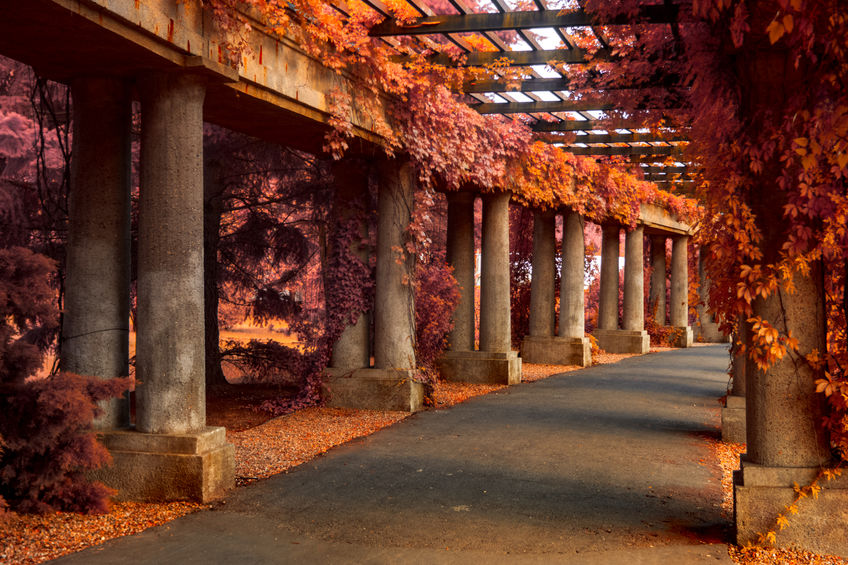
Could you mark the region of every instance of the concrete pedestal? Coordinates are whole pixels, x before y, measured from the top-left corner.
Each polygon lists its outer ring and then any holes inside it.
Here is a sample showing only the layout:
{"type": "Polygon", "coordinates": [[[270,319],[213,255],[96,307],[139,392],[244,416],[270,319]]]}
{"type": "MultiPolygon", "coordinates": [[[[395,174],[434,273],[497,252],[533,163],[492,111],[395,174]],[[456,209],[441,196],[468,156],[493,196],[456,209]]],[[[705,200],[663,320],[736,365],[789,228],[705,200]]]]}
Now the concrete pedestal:
{"type": "Polygon", "coordinates": [[[577,365],[585,367],[591,365],[591,347],[588,338],[541,337],[537,336],[528,336],[523,339],[521,350],[521,357],[523,361],[530,363],[565,365],[577,365]]]}
{"type": "Polygon", "coordinates": [[[450,381],[483,384],[496,384],[511,385],[520,383],[522,361],[516,351],[502,352],[476,351],[450,351],[445,353],[438,363],[438,367],[443,379],[450,381]]]}
{"type": "Polygon", "coordinates": [[[809,485],[819,472],[819,467],[769,467],[745,461],[743,456],[742,469],[734,473],[734,494],[735,520],[737,529],[736,540],[739,545],[756,542],[759,533],[776,531],[776,547],[796,546],[817,554],[831,554],[848,558],[848,521],[845,516],[848,505],[848,474],[831,480],[820,479],[818,484],[822,489],[817,498],[809,496],[798,503],[798,514],[788,514],[789,525],[781,531],[776,525],[777,514],[786,512],[785,507],[795,499],[794,483],[803,486],[809,485]]]}
{"type": "Polygon", "coordinates": [[[722,441],[745,444],[747,442],[746,433],[746,413],[745,409],[746,401],[744,396],[740,396],[728,395],[726,402],[726,406],[722,408],[721,415],[721,423],[722,441]]]}
{"type": "Polygon", "coordinates": [[[101,431],[97,436],[113,457],[113,464],[92,473],[92,478],[118,490],[117,500],[150,501],[164,501],[187,500],[206,502],[223,496],[227,490],[234,488],[235,467],[234,458],[234,447],[226,442],[225,428],[221,427],[207,427],[199,432],[184,434],[152,434],[129,430],[101,431]]]}
{"type": "Polygon", "coordinates": [[[332,407],[380,410],[395,410],[413,412],[421,409],[424,396],[423,385],[412,380],[413,371],[393,369],[357,369],[350,372],[336,369],[327,369],[327,377],[324,382],[322,393],[327,400],[327,405],[332,407]]]}
{"type": "Polygon", "coordinates": [[[673,328],[677,333],[673,344],[675,347],[684,348],[691,347],[694,341],[693,330],[691,326],[679,326],[673,328]]]}
{"type": "Polygon", "coordinates": [[[603,350],[609,353],[628,353],[643,354],[649,352],[650,348],[650,339],[648,333],[644,330],[614,330],[598,329],[592,334],[598,340],[598,346],[603,350]]]}

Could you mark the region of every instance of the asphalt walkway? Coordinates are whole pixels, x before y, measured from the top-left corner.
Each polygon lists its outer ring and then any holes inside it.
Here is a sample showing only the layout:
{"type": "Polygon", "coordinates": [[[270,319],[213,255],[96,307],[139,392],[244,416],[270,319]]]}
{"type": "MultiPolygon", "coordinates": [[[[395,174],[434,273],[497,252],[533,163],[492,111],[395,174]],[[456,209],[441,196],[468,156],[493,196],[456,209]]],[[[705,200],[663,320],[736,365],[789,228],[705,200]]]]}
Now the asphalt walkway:
{"type": "Polygon", "coordinates": [[[366,438],[351,442],[286,473],[238,490],[215,508],[55,561],[64,564],[224,564],[339,563],[412,564],[493,563],[644,564],[731,563],[724,542],[728,518],[721,516],[719,476],[704,438],[717,436],[720,397],[726,389],[727,347],[709,346],[645,355],[512,387],[445,410],[422,412],[366,438]]]}

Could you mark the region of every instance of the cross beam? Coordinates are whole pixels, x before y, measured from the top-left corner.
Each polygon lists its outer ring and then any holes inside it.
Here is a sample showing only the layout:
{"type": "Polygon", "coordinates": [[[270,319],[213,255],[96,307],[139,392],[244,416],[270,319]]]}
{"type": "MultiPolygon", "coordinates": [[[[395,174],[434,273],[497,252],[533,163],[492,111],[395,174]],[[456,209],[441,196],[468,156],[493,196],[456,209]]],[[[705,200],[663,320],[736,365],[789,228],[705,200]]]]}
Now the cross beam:
{"type": "Polygon", "coordinates": [[[638,129],[644,126],[638,123],[626,123],[612,122],[604,120],[564,120],[557,122],[552,122],[540,121],[533,124],[531,129],[535,132],[562,132],[585,131],[600,130],[611,131],[617,129],[638,129]]]}
{"type": "Polygon", "coordinates": [[[579,135],[574,139],[573,143],[584,143],[588,144],[609,143],[659,142],[662,141],[668,142],[677,141],[689,141],[686,137],[674,134],[671,134],[667,136],[657,135],[650,133],[607,133],[605,134],[592,133],[584,135],[579,135]]]}
{"type": "Polygon", "coordinates": [[[482,103],[470,106],[481,114],[547,113],[560,112],[601,111],[614,109],[616,105],[594,101],[577,100],[573,101],[567,100],[555,101],[514,102],[504,103],[482,103]]]}
{"type": "Polygon", "coordinates": [[[604,156],[620,156],[643,155],[677,155],[682,153],[683,148],[679,146],[638,146],[616,147],[579,147],[567,146],[562,149],[575,155],[604,156]]]}
{"type": "Polygon", "coordinates": [[[408,25],[400,25],[392,18],[388,18],[371,29],[370,35],[377,37],[405,35],[418,35],[529,29],[538,28],[584,27],[600,25],[626,25],[640,23],[672,23],[677,21],[678,5],[650,5],[641,7],[639,16],[633,19],[622,16],[611,18],[603,18],[589,14],[582,10],[573,11],[557,10],[519,11],[497,13],[483,13],[452,15],[441,15],[418,18],[408,25]]]}
{"type": "MultiPolygon", "coordinates": [[[[600,50],[590,57],[584,49],[569,49],[540,50],[530,51],[497,51],[473,52],[466,55],[464,61],[457,61],[453,58],[445,54],[439,54],[429,58],[430,62],[444,66],[489,66],[497,63],[504,59],[509,59],[509,66],[521,66],[544,65],[550,62],[570,64],[586,64],[593,60],[611,60],[610,50],[600,50]]],[[[409,59],[405,56],[397,56],[392,59],[397,62],[403,62],[409,59]]]]}

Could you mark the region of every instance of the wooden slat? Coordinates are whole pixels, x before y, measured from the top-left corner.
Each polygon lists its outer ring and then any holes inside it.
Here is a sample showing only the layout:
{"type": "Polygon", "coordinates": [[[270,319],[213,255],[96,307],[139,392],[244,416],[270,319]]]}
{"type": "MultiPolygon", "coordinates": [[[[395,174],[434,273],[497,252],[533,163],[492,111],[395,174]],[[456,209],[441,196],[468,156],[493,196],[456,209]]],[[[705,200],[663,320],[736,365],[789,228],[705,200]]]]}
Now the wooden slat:
{"type": "Polygon", "coordinates": [[[567,146],[562,149],[576,155],[613,156],[648,155],[676,155],[682,152],[682,147],[676,146],[639,146],[617,147],[579,147],[567,146]]]}
{"type": "Polygon", "coordinates": [[[575,101],[562,100],[557,101],[514,102],[504,103],[483,103],[470,106],[479,113],[484,114],[544,113],[563,112],[592,111],[601,111],[614,109],[615,105],[591,101],[585,101],[581,100],[575,101]]]}
{"type": "Polygon", "coordinates": [[[372,28],[370,34],[375,37],[405,35],[417,35],[528,29],[536,28],[585,27],[597,25],[627,25],[637,23],[669,23],[677,21],[678,7],[674,5],[651,5],[642,7],[641,13],[635,20],[625,17],[603,18],[593,17],[582,10],[571,12],[560,10],[517,11],[500,13],[486,13],[432,16],[419,18],[408,25],[398,25],[396,20],[388,18],[372,28]]]}

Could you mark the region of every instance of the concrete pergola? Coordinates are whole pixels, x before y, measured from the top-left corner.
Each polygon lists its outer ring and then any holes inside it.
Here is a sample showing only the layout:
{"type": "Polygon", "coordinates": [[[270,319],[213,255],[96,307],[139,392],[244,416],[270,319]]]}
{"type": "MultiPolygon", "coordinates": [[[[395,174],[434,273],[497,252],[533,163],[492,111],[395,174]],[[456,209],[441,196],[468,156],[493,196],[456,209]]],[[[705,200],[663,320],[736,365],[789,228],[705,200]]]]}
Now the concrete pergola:
{"type": "MultiPolygon", "coordinates": [[[[221,428],[207,427],[205,419],[202,208],[203,188],[202,125],[204,121],[317,154],[331,119],[327,95],[334,90],[350,93],[354,83],[311,58],[292,43],[269,34],[256,24],[249,39],[254,53],[233,70],[218,57],[225,43],[197,1],[32,0],[5,3],[0,12],[0,53],[33,66],[45,76],[71,85],[74,105],[74,135],[62,366],[67,370],[109,378],[128,374],[129,273],[130,111],[133,100],[140,102],[142,114],[140,215],[138,261],[137,409],[135,427],[130,429],[127,400],[114,400],[96,425],[115,462],[99,475],[126,499],[151,500],[218,497],[234,483],[233,449],[221,428]]],[[[335,403],[417,409],[422,389],[410,379],[414,368],[412,288],[404,282],[412,261],[395,253],[409,219],[415,180],[407,160],[373,158],[377,138],[366,116],[353,115],[355,153],[370,155],[370,170],[357,173],[346,190],[354,196],[366,186],[368,174],[379,180],[379,196],[374,367],[369,361],[367,323],[349,327],[334,350],[330,381],[335,403]]],[[[826,439],[817,427],[821,406],[811,390],[802,389],[789,359],[765,371],[738,361],[725,422],[731,422],[744,396],[748,453],[735,483],[738,541],[752,540],[793,495],[793,482],[807,483],[830,458],[826,439]]],[[[450,195],[449,257],[462,287],[462,299],[443,372],[496,375],[500,383],[518,381],[521,361],[509,342],[508,193],[484,194],[480,350],[473,350],[473,192],[450,195]]],[[[638,226],[625,235],[624,318],[620,329],[617,311],[619,225],[604,225],[600,327],[596,336],[605,350],[643,351],[647,345],[642,316],[642,245],[644,234],[654,237],[654,272],[661,272],[660,238],[672,237],[671,325],[682,329],[682,345],[692,342],[686,319],[686,242],[690,228],[644,211],[638,226]]],[[[525,349],[528,360],[547,343],[558,358],[586,362],[586,343],[580,328],[582,269],[564,268],[560,332],[553,336],[551,215],[539,214],[535,238],[532,327],[525,349]]],[[[774,297],[755,302],[754,313],[770,319],[790,319],[806,350],[824,343],[822,294],[811,278],[798,281],[798,294],[787,298],[784,310],[774,297]]],[[[794,524],[788,540],[809,543],[800,533],[828,520],[843,525],[817,534],[815,549],[847,554],[842,515],[848,486],[837,480],[820,498],[820,504],[794,524]]],[[[582,247],[581,217],[562,209],[564,222],[563,264],[574,265],[582,247]]],[[[555,59],[578,65],[584,57],[577,48],[552,52],[537,50],[514,57],[532,65],[555,59]]],[[[677,154],[676,141],[663,141],[659,150],[640,146],[592,148],[593,154],[677,154]]],[[[603,126],[589,119],[537,125],[539,131],[593,130],[603,126]]],[[[585,144],[648,143],[633,132],[622,137],[587,138],[585,144]]],[[[497,13],[484,22],[488,29],[515,29],[514,20],[497,13]]],[[[665,7],[648,16],[659,26],[674,20],[676,10],[665,7]]],[[[568,23],[546,10],[555,25],[592,25],[588,19],[568,23]]],[[[666,281],[656,278],[652,297],[659,303],[666,281]]],[[[428,33],[456,33],[449,28],[420,27],[428,33]]],[[[532,105],[516,111],[552,111],[546,106],[532,105]]],[[[740,341],[749,341],[743,322],[740,341]]]]}

